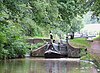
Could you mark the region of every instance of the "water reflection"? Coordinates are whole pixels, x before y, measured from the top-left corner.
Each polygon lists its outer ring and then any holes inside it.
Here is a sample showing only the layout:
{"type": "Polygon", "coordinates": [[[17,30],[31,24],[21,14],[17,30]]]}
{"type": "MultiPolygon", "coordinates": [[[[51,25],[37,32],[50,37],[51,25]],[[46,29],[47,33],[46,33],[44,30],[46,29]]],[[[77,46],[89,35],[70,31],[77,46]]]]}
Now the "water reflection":
{"type": "Polygon", "coordinates": [[[46,72],[49,73],[66,73],[71,72],[72,68],[74,71],[74,69],[79,67],[79,65],[80,67],[79,62],[73,62],[59,61],[47,61],[46,64],[46,72]]]}
{"type": "Polygon", "coordinates": [[[16,59],[18,60],[14,60],[4,61],[6,62],[2,61],[0,63],[0,73],[97,73],[96,69],[95,68],[95,67],[88,63],[73,61],[59,60],[51,60],[39,59],[41,60],[37,59],[39,60],[35,59],[16,59]]]}

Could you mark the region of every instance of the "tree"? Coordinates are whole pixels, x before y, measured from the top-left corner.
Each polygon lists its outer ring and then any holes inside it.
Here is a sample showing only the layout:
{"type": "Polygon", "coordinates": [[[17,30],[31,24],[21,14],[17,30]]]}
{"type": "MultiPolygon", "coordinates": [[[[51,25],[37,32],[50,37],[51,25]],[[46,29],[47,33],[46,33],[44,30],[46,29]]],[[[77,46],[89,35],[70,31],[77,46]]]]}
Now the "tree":
{"type": "MultiPolygon", "coordinates": [[[[70,31],[70,28],[72,28],[72,25],[75,27],[72,23],[73,18],[77,17],[77,15],[80,15],[80,16],[85,13],[85,11],[83,6],[83,3],[81,2],[81,0],[58,0],[58,3],[59,3],[59,12],[63,21],[61,21],[62,24],[61,24],[61,27],[64,32],[68,33],[70,31]],[[63,25],[63,24],[65,24],[63,25]],[[82,3],[82,4],[81,3],[82,3]],[[81,5],[80,5],[81,4],[81,5]]],[[[76,27],[77,28],[77,26],[76,27]]],[[[76,29],[77,30],[77,29],[76,29]]]]}
{"type": "Polygon", "coordinates": [[[23,33],[24,31],[22,30],[24,30],[21,25],[21,20],[20,20],[22,17],[22,10],[20,8],[24,9],[25,11],[25,9],[19,6],[19,1],[17,2],[16,0],[14,1],[9,0],[5,1],[6,0],[0,0],[0,59],[13,58],[21,56],[20,57],[26,56],[25,55],[26,51],[28,47],[28,45],[25,40],[24,35],[25,37],[25,33],[23,33]]]}
{"type": "Polygon", "coordinates": [[[93,12],[93,15],[100,16],[100,9],[99,11],[100,5],[100,0],[90,0],[86,1],[86,7],[90,9],[89,10],[93,12]]]}
{"type": "Polygon", "coordinates": [[[71,39],[75,38],[74,37],[74,33],[76,32],[79,32],[82,27],[83,27],[82,18],[83,17],[78,16],[74,18],[73,18],[71,22],[70,31],[72,34],[71,39]]]}
{"type": "Polygon", "coordinates": [[[82,0],[83,5],[84,3],[84,10],[85,8],[86,12],[91,11],[92,13],[91,19],[95,19],[93,18],[97,19],[98,22],[100,22],[100,0],[82,0]]]}

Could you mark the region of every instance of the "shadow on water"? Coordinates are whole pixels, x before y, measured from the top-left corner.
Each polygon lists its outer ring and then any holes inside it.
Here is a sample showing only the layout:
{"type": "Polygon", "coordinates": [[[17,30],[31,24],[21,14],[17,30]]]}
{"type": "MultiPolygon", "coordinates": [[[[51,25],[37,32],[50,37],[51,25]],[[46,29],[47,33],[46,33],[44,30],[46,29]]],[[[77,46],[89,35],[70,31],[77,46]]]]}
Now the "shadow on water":
{"type": "Polygon", "coordinates": [[[24,59],[17,59],[6,61],[0,61],[0,73],[97,73],[97,71],[93,65],[89,63],[81,62],[78,60],[74,61],[76,60],[68,59],[50,59],[36,58],[28,58],[24,59]]]}

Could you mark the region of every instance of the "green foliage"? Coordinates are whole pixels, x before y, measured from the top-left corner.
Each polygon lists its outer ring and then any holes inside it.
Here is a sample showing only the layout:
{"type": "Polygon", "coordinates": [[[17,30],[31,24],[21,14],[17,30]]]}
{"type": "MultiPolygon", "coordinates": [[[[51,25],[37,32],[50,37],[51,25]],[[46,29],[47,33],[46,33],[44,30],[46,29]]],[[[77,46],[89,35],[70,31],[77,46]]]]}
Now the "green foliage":
{"type": "Polygon", "coordinates": [[[79,20],[79,16],[82,16],[82,14],[84,14],[85,13],[85,9],[84,10],[83,3],[80,0],[58,0],[58,3],[59,3],[59,12],[61,16],[61,18],[63,21],[61,21],[61,26],[60,27],[61,27],[61,30],[63,30],[65,32],[68,33],[68,32],[71,32],[74,31],[74,30],[77,31],[80,30],[80,28],[77,28],[78,25],[80,27],[82,26],[81,24],[83,23],[81,23],[82,20],[79,20]],[[82,3],[82,4],[81,3],[82,3]],[[81,4],[81,5],[80,5],[81,4]],[[75,22],[76,21],[76,22],[75,22]]]}
{"type": "Polygon", "coordinates": [[[80,30],[80,28],[81,30],[83,26],[82,22],[82,18],[80,16],[76,16],[78,17],[73,18],[71,22],[70,31],[73,32],[79,32],[80,30]]]}
{"type": "Polygon", "coordinates": [[[87,11],[91,11],[92,13],[91,19],[92,19],[94,20],[92,21],[97,20],[98,23],[100,19],[100,0],[81,0],[84,8],[86,11],[87,13],[87,11]]]}
{"type": "Polygon", "coordinates": [[[99,23],[99,18],[98,20],[97,16],[94,16],[92,11],[90,11],[86,13],[83,17],[83,23],[86,24],[92,24],[99,23]]]}
{"type": "Polygon", "coordinates": [[[86,53],[85,49],[81,49],[81,60],[87,60],[91,61],[93,59],[91,55],[92,54],[86,53]]]}
{"type": "Polygon", "coordinates": [[[35,13],[35,15],[34,14],[32,10],[32,8],[30,4],[28,2],[30,1],[26,0],[25,1],[23,0],[19,1],[15,0],[6,0],[8,1],[3,0],[1,1],[0,2],[0,51],[1,49],[0,54],[0,59],[11,58],[20,57],[24,57],[25,54],[30,46],[27,44],[25,40],[27,39],[24,37],[29,36],[43,36],[42,31],[44,31],[44,29],[40,28],[41,27],[37,25],[41,23],[42,22],[36,22],[37,21],[40,20],[36,18],[37,20],[35,21],[34,18],[35,17],[37,16],[36,15],[39,15],[35,13]]]}
{"type": "Polygon", "coordinates": [[[100,56],[98,56],[93,54],[92,57],[94,60],[94,62],[98,69],[100,69],[100,56]]]}
{"type": "Polygon", "coordinates": [[[18,27],[18,24],[13,22],[14,21],[8,21],[7,20],[8,24],[7,26],[6,23],[4,27],[3,25],[0,29],[3,29],[1,30],[0,31],[1,31],[0,34],[0,50],[1,50],[0,54],[0,58],[3,59],[8,58],[12,58],[19,57],[19,55],[22,56],[26,53],[26,49],[29,47],[26,47],[27,45],[24,40],[25,40],[23,34],[21,30],[21,27],[18,27]]]}
{"type": "Polygon", "coordinates": [[[94,0],[94,2],[92,2],[90,6],[91,6],[90,9],[91,7],[91,11],[93,11],[93,15],[100,16],[100,9],[99,11],[100,5],[100,0],[94,0]],[[92,4],[93,4],[93,5],[92,6],[92,4]]]}

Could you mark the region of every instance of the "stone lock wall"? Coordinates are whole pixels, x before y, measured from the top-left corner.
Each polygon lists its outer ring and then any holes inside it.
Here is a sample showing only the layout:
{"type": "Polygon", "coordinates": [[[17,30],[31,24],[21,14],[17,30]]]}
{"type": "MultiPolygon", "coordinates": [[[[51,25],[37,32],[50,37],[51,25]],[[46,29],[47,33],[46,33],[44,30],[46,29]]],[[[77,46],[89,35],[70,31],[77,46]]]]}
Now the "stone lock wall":
{"type": "Polygon", "coordinates": [[[51,40],[49,39],[35,39],[31,38],[27,40],[30,44],[34,44],[46,41],[47,42],[51,40]]]}
{"type": "Polygon", "coordinates": [[[46,44],[42,46],[37,49],[33,50],[32,50],[30,55],[33,57],[43,57],[44,55],[45,50],[46,46],[46,44]]]}
{"type": "MultiPolygon", "coordinates": [[[[67,45],[67,54],[64,54],[60,57],[62,57],[75,58],[80,58],[80,49],[78,48],[73,48],[73,47],[69,45],[68,47],[67,45]],[[66,57],[66,55],[67,55],[67,56],[66,57]]],[[[44,57],[45,47],[46,49],[46,44],[41,47],[37,49],[32,51],[31,56],[34,57],[44,57]]],[[[66,53],[66,51],[64,52],[66,53]]]]}
{"type": "Polygon", "coordinates": [[[80,48],[75,48],[68,44],[67,46],[68,50],[67,48],[68,54],[69,59],[70,57],[73,58],[80,58],[80,50],[81,52],[80,48]]]}

